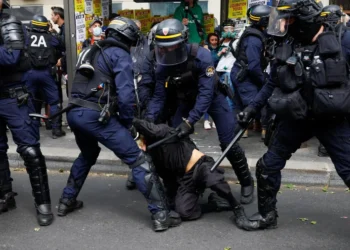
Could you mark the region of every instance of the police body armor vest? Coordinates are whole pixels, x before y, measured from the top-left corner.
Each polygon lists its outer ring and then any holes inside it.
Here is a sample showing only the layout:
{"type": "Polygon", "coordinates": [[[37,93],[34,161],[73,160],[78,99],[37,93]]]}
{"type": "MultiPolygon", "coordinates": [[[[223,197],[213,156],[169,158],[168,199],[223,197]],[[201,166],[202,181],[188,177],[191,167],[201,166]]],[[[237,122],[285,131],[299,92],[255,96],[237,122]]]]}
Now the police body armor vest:
{"type": "Polygon", "coordinates": [[[169,76],[165,85],[167,89],[167,95],[169,99],[175,98],[174,91],[176,94],[176,98],[181,101],[194,102],[196,97],[198,93],[198,75],[197,71],[194,66],[194,62],[197,56],[199,44],[191,44],[189,58],[186,63],[186,69],[183,73],[182,69],[178,69],[170,76],[169,76]]]}
{"type": "Polygon", "coordinates": [[[48,33],[41,32],[29,31],[28,34],[29,39],[30,43],[28,48],[28,52],[30,59],[32,67],[36,69],[40,69],[47,68],[51,66],[56,64],[55,57],[55,50],[53,46],[52,45],[52,35],[48,33]]]}
{"type": "MultiPolygon", "coordinates": [[[[71,94],[76,97],[83,98],[91,93],[93,89],[96,89],[98,85],[102,83],[106,84],[109,83],[111,88],[111,93],[110,93],[112,97],[116,95],[114,84],[114,77],[113,72],[106,73],[99,68],[97,63],[98,59],[101,54],[101,50],[98,50],[94,55],[92,62],[92,65],[95,69],[93,77],[91,79],[83,75],[77,70],[73,82],[72,87],[71,94]]],[[[108,95],[107,91],[102,92],[100,91],[89,99],[94,102],[99,101],[101,103],[107,103],[107,95],[108,95]]],[[[90,51],[91,47],[84,49],[79,56],[77,64],[75,69],[80,69],[79,68],[83,62],[85,55],[90,51]]],[[[103,50],[106,48],[105,46],[103,50]]]]}
{"type": "Polygon", "coordinates": [[[292,44],[282,44],[276,48],[276,52],[275,56],[278,64],[276,75],[277,86],[268,101],[271,108],[278,116],[284,119],[295,120],[301,120],[310,117],[321,119],[328,119],[331,117],[342,117],[350,114],[350,87],[349,68],[341,49],[341,31],[337,34],[332,31],[327,31],[320,34],[315,45],[298,47],[294,43],[294,49],[292,44]]]}
{"type": "Polygon", "coordinates": [[[268,65],[268,61],[265,57],[265,46],[266,40],[265,36],[262,31],[252,27],[247,27],[243,33],[239,40],[235,52],[234,50],[234,55],[238,63],[239,62],[244,62],[247,66],[248,64],[248,59],[245,51],[243,47],[243,42],[246,37],[250,36],[254,36],[258,38],[262,41],[263,45],[263,49],[261,52],[261,66],[262,70],[266,69],[268,65]]]}
{"type": "Polygon", "coordinates": [[[0,19],[0,28],[1,30],[0,35],[0,45],[3,45],[6,49],[11,50],[21,50],[20,55],[19,61],[17,65],[5,66],[0,66],[0,86],[4,85],[8,85],[16,82],[20,82],[22,78],[24,73],[30,69],[30,62],[26,50],[26,46],[24,37],[24,33],[22,23],[13,16],[3,13],[0,19]]]}

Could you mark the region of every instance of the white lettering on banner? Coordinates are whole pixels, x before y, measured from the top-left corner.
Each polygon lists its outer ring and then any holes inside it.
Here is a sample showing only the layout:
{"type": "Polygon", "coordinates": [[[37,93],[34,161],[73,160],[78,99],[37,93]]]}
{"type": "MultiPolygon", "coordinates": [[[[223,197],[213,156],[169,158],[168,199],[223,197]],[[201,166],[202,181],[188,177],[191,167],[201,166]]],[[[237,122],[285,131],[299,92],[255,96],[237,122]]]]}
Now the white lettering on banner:
{"type": "Polygon", "coordinates": [[[46,49],[47,45],[46,42],[43,36],[40,36],[38,40],[38,37],[36,35],[32,35],[31,38],[33,40],[31,44],[31,47],[40,47],[42,44],[46,49]]]}

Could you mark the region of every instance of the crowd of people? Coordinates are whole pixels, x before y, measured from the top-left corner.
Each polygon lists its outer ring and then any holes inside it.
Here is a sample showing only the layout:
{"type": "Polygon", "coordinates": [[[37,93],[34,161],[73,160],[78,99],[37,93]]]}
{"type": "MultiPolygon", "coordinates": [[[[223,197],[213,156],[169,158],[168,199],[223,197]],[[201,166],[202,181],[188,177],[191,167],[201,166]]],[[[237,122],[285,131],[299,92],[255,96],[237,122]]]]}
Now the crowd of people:
{"type": "MultiPolygon", "coordinates": [[[[301,144],[314,136],[318,138],[334,163],[337,173],[350,189],[350,76],[349,72],[350,54],[350,32],[346,25],[346,16],[337,5],[324,6],[317,0],[280,0],[276,8],[265,5],[255,5],[248,9],[247,15],[250,25],[237,36],[234,20],[227,20],[220,25],[218,33],[204,34],[201,7],[193,0],[184,0],[177,9],[173,18],[154,24],[147,36],[141,34],[140,21],[113,15],[108,26],[103,29],[101,21],[95,19],[88,28],[91,36],[84,44],[84,49],[79,55],[71,88],[67,120],[80,152],[73,164],[58,205],[57,216],[63,216],[83,207],[83,202],[77,199],[91,168],[95,164],[101,150],[99,143],[113,152],[131,171],[126,184],[128,189],[137,188],[145,198],[151,215],[153,231],[159,232],[180,225],[182,221],[198,219],[204,212],[233,211],[235,226],[248,231],[277,227],[277,196],[281,183],[281,170],[301,144]],[[204,116],[208,122],[210,116],[213,121],[209,126],[216,128],[219,144],[237,177],[241,187],[239,200],[234,197],[221,168],[213,168],[214,160],[200,151],[191,139],[195,124],[204,116]],[[267,151],[256,163],[258,213],[248,218],[242,205],[250,204],[254,198],[254,181],[243,149],[238,143],[230,146],[239,128],[247,129],[254,119],[256,128],[260,120],[267,151]],[[208,187],[213,191],[204,205],[199,204],[200,197],[208,187]]],[[[63,73],[67,72],[64,39],[64,17],[62,8],[53,7],[51,20],[60,27],[60,34],[51,33],[49,22],[44,16],[35,15],[27,29],[12,16],[1,12],[2,27],[0,53],[1,58],[0,113],[0,214],[16,207],[7,153],[6,125],[11,132],[30,178],[39,225],[48,227],[53,221],[53,217],[45,157],[41,153],[39,141],[40,137],[38,121],[30,118],[28,114],[37,112],[42,108],[36,106],[37,90],[42,86],[49,105],[53,137],[65,136],[58,113],[62,108],[56,74],[52,69],[58,67],[63,73]]]]}

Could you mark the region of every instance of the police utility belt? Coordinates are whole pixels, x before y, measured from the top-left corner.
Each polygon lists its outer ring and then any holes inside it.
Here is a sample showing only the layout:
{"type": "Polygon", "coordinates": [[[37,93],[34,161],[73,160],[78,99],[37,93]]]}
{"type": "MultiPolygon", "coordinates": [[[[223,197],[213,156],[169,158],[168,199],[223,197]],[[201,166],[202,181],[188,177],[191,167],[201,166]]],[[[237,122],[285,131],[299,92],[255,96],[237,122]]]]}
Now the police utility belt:
{"type": "Polygon", "coordinates": [[[276,75],[276,80],[278,84],[268,102],[274,113],[280,118],[288,120],[302,120],[308,118],[317,118],[324,119],[335,117],[342,117],[350,115],[350,92],[349,69],[346,60],[342,54],[341,41],[341,36],[337,37],[335,33],[331,31],[321,33],[317,40],[317,44],[293,50],[292,44],[283,44],[276,48],[276,52],[275,57],[278,64],[276,75]]]}
{"type": "Polygon", "coordinates": [[[27,90],[26,86],[18,86],[20,87],[8,88],[4,90],[2,88],[0,91],[0,99],[12,99],[16,98],[20,105],[27,101],[29,94],[27,90]]]}

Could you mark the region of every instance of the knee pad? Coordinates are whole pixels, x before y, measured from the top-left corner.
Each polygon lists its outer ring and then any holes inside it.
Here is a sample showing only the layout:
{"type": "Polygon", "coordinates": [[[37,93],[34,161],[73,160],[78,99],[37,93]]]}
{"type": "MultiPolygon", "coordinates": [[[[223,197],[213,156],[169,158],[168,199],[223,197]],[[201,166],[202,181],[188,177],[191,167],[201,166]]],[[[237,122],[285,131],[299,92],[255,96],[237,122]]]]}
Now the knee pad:
{"type": "Polygon", "coordinates": [[[40,167],[38,168],[45,167],[46,169],[45,160],[45,159],[39,147],[28,146],[30,147],[26,147],[20,154],[23,160],[24,160],[24,164],[27,168],[27,172],[30,168],[40,167]]]}
{"type": "Polygon", "coordinates": [[[268,169],[264,161],[263,157],[261,157],[258,161],[256,165],[256,177],[258,180],[263,178],[265,180],[270,175],[278,174],[281,171],[279,170],[274,170],[268,169]]]}

